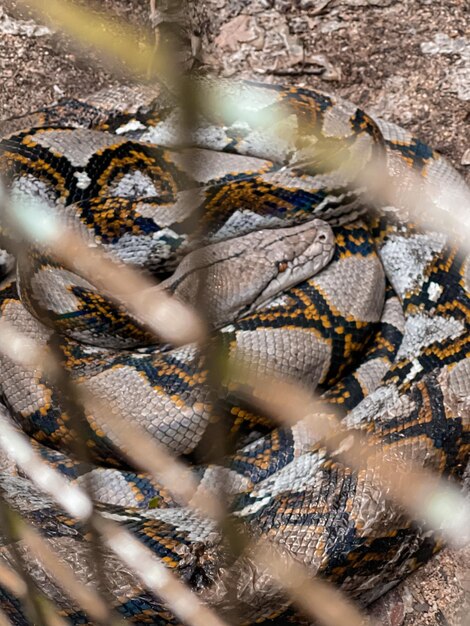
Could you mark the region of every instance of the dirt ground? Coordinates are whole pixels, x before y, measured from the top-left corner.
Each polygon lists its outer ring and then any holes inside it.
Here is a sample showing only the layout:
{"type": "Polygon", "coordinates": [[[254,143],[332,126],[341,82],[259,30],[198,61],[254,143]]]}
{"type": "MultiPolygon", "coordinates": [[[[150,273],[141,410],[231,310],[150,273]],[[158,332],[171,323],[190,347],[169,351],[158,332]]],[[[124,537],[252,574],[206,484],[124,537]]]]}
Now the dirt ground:
{"type": "MultiPolygon", "coordinates": [[[[215,67],[221,75],[249,77],[270,82],[279,81],[311,86],[346,97],[364,108],[411,130],[446,156],[470,183],[470,6],[468,0],[207,0],[193,4],[193,26],[202,61],[215,67]]],[[[51,103],[61,97],[79,95],[119,83],[119,78],[111,74],[96,54],[84,53],[57,31],[33,21],[28,10],[0,2],[0,119],[19,115],[51,103]]],[[[445,550],[426,567],[390,593],[373,608],[372,612],[380,626],[456,626],[469,611],[470,575],[470,549],[457,551],[445,550]]],[[[142,28],[142,41],[150,34],[147,0],[102,0],[99,8],[142,28]]]]}
{"type": "MultiPolygon", "coordinates": [[[[385,118],[390,119],[413,131],[446,156],[470,179],[470,38],[468,34],[470,12],[468,0],[210,0],[197,3],[193,0],[194,28],[198,30],[203,60],[225,75],[247,76],[272,82],[279,81],[313,86],[325,91],[332,91],[385,118]]],[[[60,33],[39,28],[28,22],[28,10],[16,8],[14,21],[3,7],[12,3],[1,2],[0,7],[0,118],[15,116],[54,101],[64,95],[71,96],[93,91],[116,82],[96,55],[83,54],[60,33]]],[[[101,0],[100,9],[149,30],[147,0],[101,0]]]]}

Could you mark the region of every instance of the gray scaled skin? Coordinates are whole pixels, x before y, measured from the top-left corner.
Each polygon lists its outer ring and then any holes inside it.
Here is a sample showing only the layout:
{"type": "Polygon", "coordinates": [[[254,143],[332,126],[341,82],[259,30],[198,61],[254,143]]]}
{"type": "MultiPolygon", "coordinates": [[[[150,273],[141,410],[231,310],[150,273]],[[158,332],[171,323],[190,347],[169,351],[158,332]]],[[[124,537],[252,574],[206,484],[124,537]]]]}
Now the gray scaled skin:
{"type": "Polygon", "coordinates": [[[316,274],[326,266],[332,258],[335,247],[334,235],[330,225],[318,218],[302,224],[285,228],[265,229],[203,247],[188,254],[181,262],[172,276],[158,285],[189,304],[196,304],[201,279],[205,281],[204,300],[209,308],[208,316],[214,327],[220,327],[245,314],[255,311],[286,290],[316,274]]]}

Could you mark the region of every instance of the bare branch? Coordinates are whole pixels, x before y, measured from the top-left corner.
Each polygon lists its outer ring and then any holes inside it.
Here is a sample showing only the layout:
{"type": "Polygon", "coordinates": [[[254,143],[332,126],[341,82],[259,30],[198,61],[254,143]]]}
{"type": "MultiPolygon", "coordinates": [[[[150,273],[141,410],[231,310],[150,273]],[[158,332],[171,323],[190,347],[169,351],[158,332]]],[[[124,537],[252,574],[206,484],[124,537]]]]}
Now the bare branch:
{"type": "Polygon", "coordinates": [[[245,382],[244,393],[268,414],[273,416],[282,424],[292,426],[301,420],[311,436],[312,444],[321,442],[330,447],[329,451],[346,464],[358,471],[366,467],[371,470],[378,484],[382,485],[386,493],[397,502],[406,508],[413,517],[424,520],[429,527],[445,534],[447,540],[457,548],[469,542],[470,516],[470,505],[457,486],[445,481],[438,475],[420,468],[405,458],[400,451],[396,451],[396,457],[392,460],[384,458],[382,448],[377,449],[363,433],[354,429],[345,429],[338,414],[313,393],[294,383],[283,381],[273,381],[250,375],[247,380],[244,368],[236,368],[233,380],[245,382]],[[239,378],[243,371],[243,379],[239,378]]]}
{"type": "Polygon", "coordinates": [[[264,542],[260,542],[256,549],[256,558],[262,567],[275,578],[279,586],[286,591],[300,609],[307,615],[318,621],[323,626],[372,626],[371,622],[339,591],[330,583],[309,577],[305,568],[294,561],[287,551],[281,551],[264,542]]]}

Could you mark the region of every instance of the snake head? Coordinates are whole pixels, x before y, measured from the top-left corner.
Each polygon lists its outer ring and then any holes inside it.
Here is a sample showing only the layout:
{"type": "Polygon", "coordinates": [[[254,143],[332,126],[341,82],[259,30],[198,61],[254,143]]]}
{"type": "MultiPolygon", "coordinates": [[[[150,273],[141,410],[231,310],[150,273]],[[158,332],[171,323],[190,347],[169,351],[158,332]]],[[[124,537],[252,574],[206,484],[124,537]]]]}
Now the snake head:
{"type": "Polygon", "coordinates": [[[327,223],[317,219],[299,225],[282,228],[260,230],[227,240],[208,245],[187,255],[180,264],[174,274],[162,286],[186,302],[194,304],[202,281],[204,285],[204,297],[213,326],[218,327],[233,321],[243,314],[252,312],[293,286],[309,278],[321,270],[332,258],[335,246],[333,231],[327,223]]]}
{"type": "Polygon", "coordinates": [[[245,312],[250,313],[264,305],[293,286],[310,278],[319,272],[329,263],[333,256],[335,248],[335,240],[333,232],[329,224],[319,219],[315,219],[303,224],[273,231],[260,231],[261,241],[258,254],[264,254],[266,261],[262,264],[266,265],[264,272],[261,272],[257,282],[260,288],[257,296],[247,308],[245,312]]]}

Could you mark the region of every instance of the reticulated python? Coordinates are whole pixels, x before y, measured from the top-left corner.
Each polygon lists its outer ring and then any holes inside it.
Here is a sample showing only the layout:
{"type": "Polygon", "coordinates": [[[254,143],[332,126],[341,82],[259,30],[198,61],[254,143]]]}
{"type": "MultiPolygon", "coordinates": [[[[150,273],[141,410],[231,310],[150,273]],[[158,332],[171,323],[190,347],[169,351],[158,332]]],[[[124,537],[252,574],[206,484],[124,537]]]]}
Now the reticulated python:
{"type": "MultiPolygon", "coordinates": [[[[386,459],[410,459],[445,476],[460,478],[468,462],[470,261],[463,245],[447,241],[443,233],[424,230],[404,220],[399,202],[382,214],[367,213],[367,200],[358,187],[376,159],[386,159],[383,185],[399,180],[411,167],[426,184],[421,191],[430,208],[446,212],[453,198],[466,196],[465,184],[444,159],[399,127],[371,118],[348,103],[314,91],[257,84],[203,80],[198,84],[203,111],[190,140],[195,148],[180,150],[180,115],[169,95],[149,89],[130,89],[67,102],[33,115],[2,123],[0,166],[13,200],[33,196],[55,211],[91,243],[99,242],[114,256],[165,277],[179,264],[164,286],[191,299],[198,262],[213,282],[216,335],[228,359],[242,354],[255,373],[291,378],[324,394],[325,401],[342,405],[347,412],[345,424],[367,434],[386,459]],[[203,232],[209,248],[187,261],[203,232]],[[334,252],[328,227],[311,218],[326,220],[334,228],[334,252]]],[[[230,495],[230,515],[254,536],[263,535],[284,547],[313,574],[332,580],[366,605],[426,560],[440,545],[440,540],[385,498],[370,469],[354,473],[309,436],[301,422],[292,428],[278,428],[227,388],[219,408],[234,452],[221,465],[211,463],[210,401],[204,361],[196,346],[155,346],[139,322],[40,250],[30,249],[19,258],[20,300],[15,282],[6,282],[0,295],[2,318],[44,345],[53,341],[60,349],[64,365],[78,385],[87,385],[176,453],[201,459],[201,449],[210,460],[195,467],[202,484],[215,490],[222,480],[230,495]]],[[[283,624],[295,618],[286,599],[247,554],[230,560],[216,525],[181,507],[151,477],[133,472],[115,443],[88,412],[88,446],[96,464],[93,475],[103,509],[119,519],[222,614],[236,608],[237,622],[283,624]]],[[[44,458],[73,480],[82,481],[83,465],[71,456],[73,437],[58,395],[38,370],[32,373],[2,357],[0,380],[4,401],[19,426],[32,438],[44,458]]],[[[28,519],[44,530],[78,575],[89,577],[88,545],[79,525],[6,465],[1,481],[3,491],[28,519]]],[[[109,557],[108,583],[117,608],[131,623],[179,623],[155,597],[140,587],[132,574],[109,557]]],[[[30,559],[29,565],[39,584],[75,625],[91,622],[30,559]]],[[[28,623],[17,601],[3,590],[0,605],[16,625],[28,623]]],[[[3,546],[1,558],[10,562],[9,547],[3,546]]]]}

